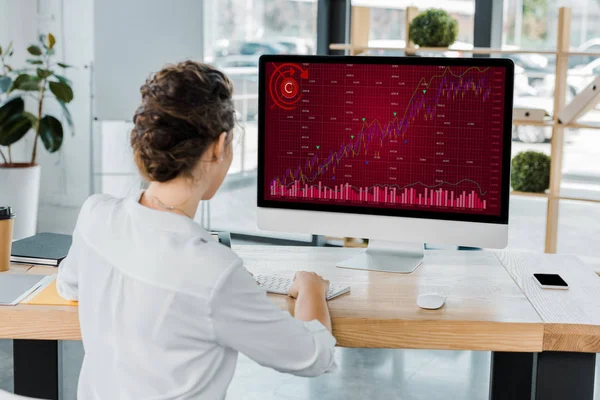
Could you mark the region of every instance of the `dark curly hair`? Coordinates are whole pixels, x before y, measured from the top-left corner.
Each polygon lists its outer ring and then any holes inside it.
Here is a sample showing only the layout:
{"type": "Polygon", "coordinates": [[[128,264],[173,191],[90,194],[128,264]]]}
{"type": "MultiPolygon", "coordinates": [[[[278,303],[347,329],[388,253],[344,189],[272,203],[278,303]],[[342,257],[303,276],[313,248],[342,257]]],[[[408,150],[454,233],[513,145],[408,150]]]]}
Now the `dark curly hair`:
{"type": "Polygon", "coordinates": [[[167,66],[150,77],[141,88],[142,102],[136,111],[133,120],[135,125],[130,138],[136,164],[141,174],[150,181],[165,182],[183,174],[190,174],[202,155],[211,144],[217,140],[222,132],[227,132],[230,137],[235,124],[235,111],[232,99],[233,86],[230,80],[221,72],[209,65],[192,61],[186,61],[176,64],[167,66]]]}

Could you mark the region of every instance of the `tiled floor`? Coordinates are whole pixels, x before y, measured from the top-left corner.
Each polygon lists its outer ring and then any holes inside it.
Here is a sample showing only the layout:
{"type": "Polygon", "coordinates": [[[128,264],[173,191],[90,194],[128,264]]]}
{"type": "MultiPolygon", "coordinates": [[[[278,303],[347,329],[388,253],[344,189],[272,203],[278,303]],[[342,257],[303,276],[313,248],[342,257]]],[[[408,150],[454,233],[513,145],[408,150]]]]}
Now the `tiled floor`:
{"type": "MultiPolygon", "coordinates": [[[[477,400],[486,398],[489,385],[489,353],[479,352],[355,349],[337,349],[338,371],[316,378],[302,378],[280,373],[260,366],[244,356],[240,356],[236,372],[227,396],[227,400],[292,400],[315,399],[323,400],[394,399],[411,400],[434,399],[437,393],[444,392],[444,399],[477,400]]],[[[75,400],[77,378],[83,352],[80,342],[63,342],[63,400],[75,400]]],[[[10,341],[4,339],[0,344],[0,388],[12,391],[12,346],[10,341]]]]}
{"type": "MultiPolygon", "coordinates": [[[[490,364],[490,352],[357,349],[339,349],[335,351],[339,370],[316,378],[303,378],[285,374],[260,366],[244,356],[240,356],[235,374],[227,395],[227,400],[380,400],[480,400],[488,399],[490,364]]],[[[62,400],[75,400],[77,379],[83,353],[81,342],[63,342],[62,400]]],[[[0,340],[0,389],[12,391],[12,343],[7,340],[0,340]]],[[[596,383],[600,377],[600,365],[596,373],[596,383]]],[[[600,400],[597,392],[594,399],[600,400]]]]}
{"type": "Polygon", "coordinates": [[[0,389],[3,389],[11,391],[13,390],[13,372],[12,349],[12,342],[9,340],[0,340],[0,389]]]}
{"type": "Polygon", "coordinates": [[[231,386],[228,393],[228,399],[285,400],[317,399],[322,400],[344,399],[348,400],[369,399],[384,399],[415,400],[438,399],[443,392],[443,399],[482,400],[487,398],[489,387],[489,366],[490,354],[485,352],[429,351],[405,350],[348,349],[337,349],[337,359],[339,368],[336,372],[316,378],[308,379],[285,375],[260,367],[245,357],[241,357],[231,386]]]}

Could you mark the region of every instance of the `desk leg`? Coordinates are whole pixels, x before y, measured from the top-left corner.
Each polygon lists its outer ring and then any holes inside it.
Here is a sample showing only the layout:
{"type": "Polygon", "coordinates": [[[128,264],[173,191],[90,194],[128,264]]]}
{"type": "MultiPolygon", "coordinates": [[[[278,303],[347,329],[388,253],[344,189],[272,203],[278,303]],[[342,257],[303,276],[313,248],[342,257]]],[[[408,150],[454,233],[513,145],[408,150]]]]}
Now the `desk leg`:
{"type": "Polygon", "coordinates": [[[594,393],[594,384],[596,360],[596,354],[592,353],[548,352],[538,353],[537,360],[536,395],[534,400],[567,400],[571,399],[584,400],[592,400],[594,393]]]}
{"type": "Polygon", "coordinates": [[[54,340],[13,340],[14,380],[14,390],[15,394],[33,397],[43,399],[58,400],[59,394],[59,360],[58,341],[54,340]]]}
{"type": "Polygon", "coordinates": [[[554,352],[530,353],[518,353],[492,352],[491,364],[490,400],[568,400],[572,399],[583,400],[593,400],[596,359],[596,354],[587,353],[554,352]]]}
{"type": "Polygon", "coordinates": [[[492,352],[491,359],[490,386],[489,400],[531,400],[534,365],[534,353],[526,353],[492,352]]]}

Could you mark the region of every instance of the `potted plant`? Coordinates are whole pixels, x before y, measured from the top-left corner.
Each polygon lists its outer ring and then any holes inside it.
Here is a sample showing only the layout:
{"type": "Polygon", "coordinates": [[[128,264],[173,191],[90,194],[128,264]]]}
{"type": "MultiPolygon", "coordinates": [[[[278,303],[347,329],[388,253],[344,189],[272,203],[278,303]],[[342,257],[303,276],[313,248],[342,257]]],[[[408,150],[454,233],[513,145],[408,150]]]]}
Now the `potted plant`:
{"type": "Polygon", "coordinates": [[[54,99],[60,105],[66,121],[72,129],[72,120],[66,104],[74,98],[69,80],[57,73],[57,68],[64,69],[70,67],[62,62],[55,62],[54,57],[56,40],[52,34],[40,35],[39,44],[29,46],[27,50],[31,57],[27,61],[27,68],[15,70],[8,62],[14,51],[10,43],[5,49],[0,48],[0,205],[13,207],[17,214],[14,231],[14,239],[30,236],[36,233],[38,203],[40,180],[40,167],[37,163],[38,143],[41,141],[46,150],[52,153],[60,149],[63,139],[63,124],[55,117],[44,112],[44,107],[49,99],[54,99]],[[31,153],[31,157],[25,160],[14,160],[10,148],[30,132],[34,135],[31,153]],[[26,105],[33,104],[32,112],[26,111],[26,105]]]}
{"type": "Polygon", "coordinates": [[[511,165],[511,185],[515,191],[538,193],[544,193],[549,187],[550,178],[551,158],[544,153],[532,151],[518,153],[513,159],[511,165]]]}
{"type": "Polygon", "coordinates": [[[432,8],[425,11],[416,16],[409,25],[409,39],[416,45],[420,47],[431,47],[446,48],[455,42],[458,32],[458,22],[448,14],[445,10],[432,8]]]}

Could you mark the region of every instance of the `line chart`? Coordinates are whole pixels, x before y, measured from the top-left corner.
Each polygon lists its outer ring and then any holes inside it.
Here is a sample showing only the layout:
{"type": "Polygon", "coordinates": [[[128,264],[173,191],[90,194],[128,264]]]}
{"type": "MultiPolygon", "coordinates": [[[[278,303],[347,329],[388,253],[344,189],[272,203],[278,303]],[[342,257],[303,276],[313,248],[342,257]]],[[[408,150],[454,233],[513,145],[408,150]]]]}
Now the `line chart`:
{"type": "MultiPolygon", "coordinates": [[[[407,66],[342,64],[327,65],[303,64],[296,69],[305,72],[307,79],[299,80],[294,90],[298,92],[296,108],[288,110],[278,107],[266,107],[267,133],[272,144],[266,150],[265,196],[280,201],[309,202],[335,202],[360,206],[442,209],[493,214],[499,213],[500,166],[505,69],[490,67],[407,66]]],[[[272,62],[272,71],[281,71],[281,67],[272,62]]],[[[287,62],[285,69],[291,68],[287,62]]]]}
{"type": "MultiPolygon", "coordinates": [[[[278,184],[286,186],[298,180],[302,183],[311,182],[333,163],[338,163],[345,157],[358,154],[362,147],[366,152],[370,143],[377,139],[384,140],[389,137],[395,137],[399,135],[403,135],[410,122],[429,101],[437,102],[439,96],[445,94],[446,81],[442,80],[435,95],[427,98],[427,90],[418,89],[425,79],[421,78],[410,99],[407,107],[402,118],[395,117],[392,121],[388,122],[385,128],[376,119],[368,124],[363,117],[363,126],[359,133],[356,141],[344,145],[337,151],[332,151],[329,155],[320,165],[318,156],[306,161],[305,167],[311,171],[313,175],[305,175],[300,165],[293,174],[289,168],[283,177],[274,179],[278,184]],[[423,96],[418,101],[414,102],[415,96],[422,91],[423,96]],[[287,177],[291,178],[290,182],[287,177]]],[[[490,89],[484,86],[477,87],[473,80],[461,80],[458,85],[450,83],[450,90],[459,91],[468,89],[478,90],[490,89]]],[[[471,70],[475,69],[479,72],[485,72],[488,68],[481,69],[477,67],[469,68],[461,74],[455,75],[447,66],[442,74],[430,77],[428,87],[435,78],[443,78],[448,74],[460,79],[471,70]]],[[[427,110],[433,119],[432,111],[436,107],[428,107],[427,110]]],[[[487,92],[482,95],[485,101],[487,92]]]]}

